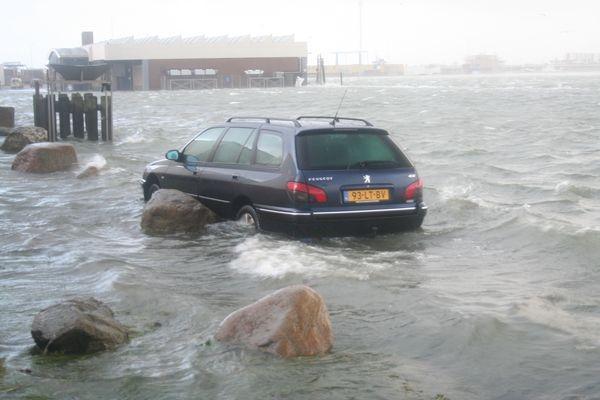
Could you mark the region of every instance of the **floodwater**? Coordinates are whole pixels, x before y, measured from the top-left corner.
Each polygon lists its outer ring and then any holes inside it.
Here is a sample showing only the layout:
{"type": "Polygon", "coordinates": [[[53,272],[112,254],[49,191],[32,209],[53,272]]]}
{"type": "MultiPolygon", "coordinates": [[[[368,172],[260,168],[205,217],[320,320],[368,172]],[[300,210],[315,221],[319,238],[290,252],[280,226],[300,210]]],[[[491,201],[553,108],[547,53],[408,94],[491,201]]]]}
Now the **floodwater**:
{"type": "MultiPolygon", "coordinates": [[[[113,144],[75,142],[82,167],[90,163],[104,167],[98,177],[75,179],[76,171],[37,176],[10,171],[13,155],[0,154],[0,354],[8,369],[0,385],[0,397],[47,399],[441,399],[600,399],[600,75],[510,75],[494,76],[345,79],[348,91],[339,115],[363,117],[388,130],[415,163],[425,183],[425,197],[430,210],[422,231],[388,236],[301,241],[270,234],[254,234],[231,222],[216,224],[200,237],[152,237],[142,234],[139,225],[143,202],[138,182],[145,164],[178,147],[205,125],[236,115],[294,116],[334,113],[345,90],[340,86],[173,92],[114,93],[115,139],[113,144]],[[233,311],[286,285],[307,283],[324,295],[337,339],[332,353],[323,357],[286,360],[217,343],[211,339],[220,322],[233,311]],[[31,353],[30,325],[35,314],[44,307],[74,296],[93,296],[111,305],[118,319],[134,331],[130,343],[114,351],[81,357],[40,356],[31,353]]],[[[1,91],[0,104],[16,106],[18,123],[32,124],[31,91],[1,91]]]]}

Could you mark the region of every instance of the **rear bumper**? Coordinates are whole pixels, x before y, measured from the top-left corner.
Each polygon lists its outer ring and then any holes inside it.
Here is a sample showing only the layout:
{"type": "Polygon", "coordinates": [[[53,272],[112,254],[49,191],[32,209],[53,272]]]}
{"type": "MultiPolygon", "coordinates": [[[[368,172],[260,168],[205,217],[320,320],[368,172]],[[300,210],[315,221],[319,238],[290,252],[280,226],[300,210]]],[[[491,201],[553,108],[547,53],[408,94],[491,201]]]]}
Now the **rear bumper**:
{"type": "Polygon", "coordinates": [[[370,209],[336,210],[322,210],[306,211],[256,206],[262,230],[281,232],[295,236],[356,236],[399,232],[417,229],[421,226],[427,212],[427,208],[423,203],[419,205],[403,206],[370,209]]]}

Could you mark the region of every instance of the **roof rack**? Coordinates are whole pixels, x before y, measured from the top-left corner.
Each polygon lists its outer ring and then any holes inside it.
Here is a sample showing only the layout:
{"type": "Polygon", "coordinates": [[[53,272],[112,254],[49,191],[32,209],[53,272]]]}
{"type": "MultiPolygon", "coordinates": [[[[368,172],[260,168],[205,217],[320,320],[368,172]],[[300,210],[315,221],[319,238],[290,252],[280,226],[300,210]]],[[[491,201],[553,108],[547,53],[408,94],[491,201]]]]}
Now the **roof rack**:
{"type": "Polygon", "coordinates": [[[333,116],[301,116],[297,118],[297,120],[306,119],[324,119],[331,120],[330,124],[335,126],[336,122],[338,123],[345,120],[350,121],[355,121],[364,123],[365,126],[374,126],[368,121],[363,119],[355,118],[341,117],[333,116]]]}
{"type": "Polygon", "coordinates": [[[229,123],[237,121],[251,121],[253,120],[262,121],[266,123],[271,124],[273,120],[273,122],[278,122],[276,121],[292,123],[295,127],[301,127],[301,125],[297,120],[293,119],[277,118],[255,117],[231,117],[225,121],[229,123]]]}

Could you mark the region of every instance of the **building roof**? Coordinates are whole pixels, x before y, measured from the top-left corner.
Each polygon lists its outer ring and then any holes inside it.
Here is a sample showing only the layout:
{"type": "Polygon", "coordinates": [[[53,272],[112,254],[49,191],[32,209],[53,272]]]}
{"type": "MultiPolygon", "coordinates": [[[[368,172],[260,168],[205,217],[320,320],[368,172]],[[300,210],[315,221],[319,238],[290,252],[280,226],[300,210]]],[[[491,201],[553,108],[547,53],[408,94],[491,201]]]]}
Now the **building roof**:
{"type": "Polygon", "coordinates": [[[54,54],[60,58],[83,58],[88,59],[88,52],[82,47],[76,47],[74,48],[56,48],[52,50],[50,54],[54,54]]]}
{"type": "Polygon", "coordinates": [[[90,56],[90,61],[105,60],[140,60],[163,59],[191,59],[214,58],[249,58],[272,57],[307,57],[307,42],[296,42],[293,35],[281,36],[246,36],[234,37],[224,36],[214,37],[198,36],[185,38],[180,36],[161,38],[156,36],[140,38],[129,37],[113,39],[84,46],[90,56]]]}

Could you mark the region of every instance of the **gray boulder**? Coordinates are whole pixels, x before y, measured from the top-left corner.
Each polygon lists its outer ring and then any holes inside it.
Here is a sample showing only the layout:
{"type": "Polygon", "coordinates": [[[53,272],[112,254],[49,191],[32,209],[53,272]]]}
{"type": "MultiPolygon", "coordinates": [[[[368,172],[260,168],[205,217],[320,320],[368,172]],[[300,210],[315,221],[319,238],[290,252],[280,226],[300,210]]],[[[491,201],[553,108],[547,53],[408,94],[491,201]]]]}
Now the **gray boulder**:
{"type": "Polygon", "coordinates": [[[142,216],[141,225],[143,231],[150,234],[165,234],[181,232],[192,233],[196,233],[202,231],[206,225],[217,221],[217,216],[209,209],[191,196],[177,190],[169,189],[160,189],[154,193],[149,201],[145,205],[142,216]]]}
{"type": "Polygon", "coordinates": [[[36,173],[47,173],[71,169],[70,168],[77,163],[77,156],[73,145],[64,143],[36,143],[28,145],[16,155],[12,165],[12,169],[23,172],[36,173]]]}
{"type": "Polygon", "coordinates": [[[284,358],[319,355],[329,352],[333,345],[333,335],[329,315],[325,304],[321,296],[308,286],[296,285],[281,289],[229,315],[221,324],[215,336],[216,340],[237,344],[241,344],[249,348],[271,353],[284,358]]]}
{"type": "Polygon", "coordinates": [[[12,129],[6,138],[0,149],[1,150],[8,153],[17,153],[30,144],[35,143],[43,142],[47,141],[47,131],[43,128],[26,126],[28,127],[19,127],[12,129]]]}
{"type": "Polygon", "coordinates": [[[43,310],[35,316],[31,329],[31,334],[37,346],[45,352],[59,352],[67,354],[80,354],[113,349],[128,341],[128,332],[126,328],[114,319],[112,310],[107,306],[92,297],[87,299],[75,299],[54,305],[43,310]]]}

